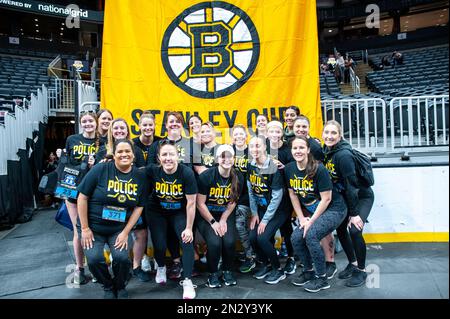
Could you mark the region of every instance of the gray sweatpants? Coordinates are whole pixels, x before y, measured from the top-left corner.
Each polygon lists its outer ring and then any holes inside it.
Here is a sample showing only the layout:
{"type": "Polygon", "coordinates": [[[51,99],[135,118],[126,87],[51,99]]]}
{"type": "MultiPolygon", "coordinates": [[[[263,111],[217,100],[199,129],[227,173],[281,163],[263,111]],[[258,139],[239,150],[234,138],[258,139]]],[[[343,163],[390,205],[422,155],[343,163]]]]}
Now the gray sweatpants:
{"type": "Polygon", "coordinates": [[[305,238],[303,238],[304,230],[297,227],[294,230],[291,239],[295,254],[299,256],[305,267],[304,270],[309,270],[313,268],[313,262],[316,270],[316,274],[320,276],[326,274],[326,269],[325,256],[322,248],[320,242],[324,237],[332,232],[341,224],[347,213],[347,209],[339,211],[333,210],[327,210],[321,214],[317,220],[312,224],[307,233],[305,238]]]}

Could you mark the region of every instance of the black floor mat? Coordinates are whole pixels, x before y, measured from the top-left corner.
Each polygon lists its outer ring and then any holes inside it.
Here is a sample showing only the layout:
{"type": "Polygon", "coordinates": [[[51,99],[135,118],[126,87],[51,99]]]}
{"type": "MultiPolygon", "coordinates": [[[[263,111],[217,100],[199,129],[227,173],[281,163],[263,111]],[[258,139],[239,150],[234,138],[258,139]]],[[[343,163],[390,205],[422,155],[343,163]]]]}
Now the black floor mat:
{"type": "Polygon", "coordinates": [[[53,233],[30,236],[10,238],[0,240],[0,296],[10,295],[18,292],[22,292],[41,288],[64,284],[71,272],[66,272],[66,267],[73,271],[73,267],[68,266],[74,263],[69,253],[66,242],[62,234],[53,233]]]}

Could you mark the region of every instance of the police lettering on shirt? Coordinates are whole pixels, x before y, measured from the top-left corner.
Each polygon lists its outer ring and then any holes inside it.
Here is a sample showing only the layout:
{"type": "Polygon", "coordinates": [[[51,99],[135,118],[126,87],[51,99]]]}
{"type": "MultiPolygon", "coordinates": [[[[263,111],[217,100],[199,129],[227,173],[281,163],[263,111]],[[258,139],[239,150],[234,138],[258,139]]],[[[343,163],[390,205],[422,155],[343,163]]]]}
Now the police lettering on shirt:
{"type": "Polygon", "coordinates": [[[127,180],[121,180],[117,177],[113,180],[108,180],[107,189],[108,197],[117,198],[119,203],[124,203],[127,199],[130,201],[137,201],[138,192],[138,184],[133,182],[133,179],[127,180]]]}
{"type": "Polygon", "coordinates": [[[98,147],[96,144],[96,138],[90,139],[86,138],[81,134],[76,135],[72,135],[67,138],[66,145],[66,151],[71,160],[78,162],[82,162],[85,158],[87,156],[95,155],[98,151],[98,147]]]}
{"type": "MultiPolygon", "coordinates": [[[[206,200],[206,204],[210,212],[224,212],[231,200],[232,179],[231,176],[227,178],[223,177],[220,175],[218,167],[216,166],[205,171],[200,175],[198,180],[199,186],[199,193],[207,196],[206,200]]],[[[235,171],[237,175],[238,179],[238,190],[239,194],[241,193],[244,181],[243,177],[240,173],[235,171]]]]}
{"type": "Polygon", "coordinates": [[[192,169],[184,165],[179,165],[176,172],[172,174],[166,174],[161,166],[151,164],[145,168],[147,176],[150,180],[152,192],[149,203],[151,207],[150,211],[154,212],[155,211],[164,212],[168,211],[175,212],[184,212],[186,207],[186,195],[197,194],[197,186],[192,169]]]}
{"type": "MultiPolygon", "coordinates": [[[[274,162],[270,159],[268,166],[261,169],[251,163],[248,168],[247,179],[251,185],[251,189],[259,206],[263,206],[267,207],[270,202],[272,194],[272,190],[283,189],[283,181],[282,176],[280,172],[274,162]]],[[[278,208],[284,208],[285,203],[278,208]]]]}
{"type": "Polygon", "coordinates": [[[116,168],[115,163],[113,161],[97,164],[90,170],[78,187],[79,192],[89,197],[88,206],[88,213],[89,227],[98,232],[112,233],[116,231],[120,231],[126,225],[121,222],[106,220],[102,217],[105,206],[110,206],[119,207],[125,209],[127,213],[126,219],[130,217],[134,207],[143,207],[147,198],[145,173],[133,166],[130,172],[126,173],[121,172],[116,168]]]}
{"type": "Polygon", "coordinates": [[[311,178],[306,174],[306,170],[300,170],[298,167],[296,162],[292,162],[285,166],[285,179],[288,188],[292,189],[299,199],[302,204],[307,205],[311,204],[321,199],[320,193],[323,192],[332,190],[332,201],[328,206],[328,208],[343,209],[344,205],[340,194],[334,191],[332,182],[327,170],[326,169],[323,164],[319,163],[315,175],[311,178]]]}

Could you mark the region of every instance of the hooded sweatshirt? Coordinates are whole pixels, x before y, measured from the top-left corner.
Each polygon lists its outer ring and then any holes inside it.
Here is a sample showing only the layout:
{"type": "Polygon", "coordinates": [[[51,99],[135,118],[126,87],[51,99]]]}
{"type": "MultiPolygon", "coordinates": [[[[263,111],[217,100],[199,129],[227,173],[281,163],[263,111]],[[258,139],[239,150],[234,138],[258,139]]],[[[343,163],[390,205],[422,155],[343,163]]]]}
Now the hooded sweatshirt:
{"type": "Polygon", "coordinates": [[[360,188],[356,174],[355,164],[351,146],[346,140],[342,140],[334,146],[330,148],[324,145],[324,164],[330,175],[335,189],[342,194],[345,199],[348,209],[349,216],[357,216],[358,214],[356,207],[359,201],[358,194],[358,189],[360,188]]]}

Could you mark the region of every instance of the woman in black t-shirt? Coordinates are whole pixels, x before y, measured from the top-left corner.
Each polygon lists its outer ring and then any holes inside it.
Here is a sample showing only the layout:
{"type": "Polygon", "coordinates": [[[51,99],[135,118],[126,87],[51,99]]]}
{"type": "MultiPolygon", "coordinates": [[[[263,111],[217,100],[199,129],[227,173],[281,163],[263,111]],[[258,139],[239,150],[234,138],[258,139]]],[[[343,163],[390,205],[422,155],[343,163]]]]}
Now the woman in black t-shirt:
{"type": "MultiPolygon", "coordinates": [[[[245,260],[238,270],[242,273],[249,273],[256,265],[254,258],[254,253],[249,238],[249,220],[251,215],[248,192],[247,188],[245,183],[238,201],[235,215],[236,217],[236,227],[239,238],[245,254],[245,260]]],[[[238,124],[233,127],[231,131],[231,135],[235,157],[234,168],[241,173],[245,181],[247,178],[247,171],[249,159],[247,140],[248,135],[245,126],[238,124]]]]}
{"type": "Polygon", "coordinates": [[[98,130],[97,130],[99,135],[100,145],[103,145],[107,143],[107,135],[109,127],[114,118],[112,113],[110,110],[106,109],[101,109],[97,112],[98,124],[98,130]]]}
{"type": "Polygon", "coordinates": [[[56,197],[65,198],[65,203],[74,229],[73,244],[77,268],[74,274],[74,284],[83,284],[87,283],[87,279],[85,275],[83,266],[84,262],[84,255],[80,240],[77,232],[75,231],[78,217],[77,204],[77,198],[78,192],[76,188],[83,181],[79,177],[82,173],[80,172],[85,172],[94,165],[96,156],[99,148],[99,141],[96,136],[97,124],[97,118],[94,112],[85,112],[80,114],[80,121],[82,133],[69,136],[66,141],[65,149],[68,163],[62,172],[63,176],[59,176],[59,182],[55,194],[56,197]],[[62,189],[63,193],[59,193],[62,189]]]}
{"type": "Polygon", "coordinates": [[[165,262],[165,255],[167,243],[167,233],[168,229],[173,229],[177,236],[183,252],[182,259],[184,280],[179,283],[183,285],[183,299],[194,299],[196,295],[191,279],[194,262],[193,232],[192,230],[195,214],[197,190],[197,186],[192,168],[179,163],[178,152],[175,142],[167,140],[160,141],[157,154],[160,165],[149,164],[146,168],[147,177],[150,179],[150,188],[152,191],[146,211],[147,222],[148,222],[155,252],[155,258],[158,265],[155,279],[156,283],[164,284],[167,280],[165,262]]]}
{"type": "Polygon", "coordinates": [[[113,145],[113,151],[114,161],[97,164],[86,176],[79,187],[78,207],[82,245],[86,255],[90,271],[104,288],[105,298],[113,299],[117,298],[122,299],[128,298],[128,293],[125,288],[130,270],[129,249],[129,234],[141,215],[146,198],[145,176],[144,172],[139,170],[133,165],[134,153],[132,142],[128,140],[117,140],[113,145]],[[111,277],[104,259],[103,251],[105,244],[108,244],[113,259],[112,264],[114,278],[111,277]]]}
{"type": "Polygon", "coordinates": [[[197,206],[202,218],[198,220],[198,228],[205,240],[208,248],[207,253],[207,263],[210,274],[208,278],[207,285],[211,288],[216,288],[221,287],[218,270],[220,257],[222,257],[223,280],[226,286],[237,284],[232,272],[232,266],[234,261],[235,249],[235,209],[242,187],[244,181],[242,175],[235,171],[233,166],[234,162],[234,151],[232,147],[228,145],[221,145],[217,150],[216,158],[219,165],[208,169],[201,174],[198,180],[199,192],[197,196],[197,206]]]}
{"type": "Polygon", "coordinates": [[[319,140],[310,136],[310,122],[308,118],[303,115],[299,115],[294,122],[293,130],[295,135],[292,140],[296,137],[302,136],[307,138],[310,145],[310,149],[313,156],[315,160],[322,162],[324,158],[323,150],[319,140]]]}
{"type": "Polygon", "coordinates": [[[334,186],[342,195],[348,207],[348,216],[337,229],[337,235],[349,262],[346,268],[338,274],[338,279],[348,279],[345,285],[349,287],[357,287],[365,284],[367,276],[365,271],[366,255],[366,245],[362,234],[365,223],[366,223],[374,202],[374,194],[371,187],[366,187],[360,184],[358,179],[351,145],[342,137],[342,129],[339,123],[335,121],[329,121],[324,125],[323,134],[325,159],[324,164],[329,172],[334,186]]]}
{"type": "MultiPolygon", "coordinates": [[[[141,264],[146,255],[148,236],[148,227],[144,212],[140,221],[135,227],[135,242],[133,248],[133,274],[142,281],[146,282],[150,280],[150,275],[141,268],[141,264]]],[[[153,115],[149,112],[145,112],[140,116],[139,123],[140,135],[133,139],[136,151],[140,151],[145,163],[147,164],[148,154],[150,148],[153,143],[162,139],[154,135],[155,131],[155,120],[153,115]]]]}
{"type": "Polygon", "coordinates": [[[289,163],[285,169],[285,177],[287,186],[289,190],[289,195],[295,211],[300,222],[300,226],[295,229],[292,238],[292,242],[298,255],[304,264],[304,269],[301,275],[291,283],[295,285],[302,286],[309,292],[317,292],[330,287],[327,279],[325,257],[320,241],[338,227],[346,215],[346,207],[340,194],[334,191],[331,180],[325,167],[313,158],[307,137],[298,137],[292,141],[292,152],[295,162],[289,163]],[[314,273],[313,264],[316,271],[314,273]]]}
{"type": "Polygon", "coordinates": [[[149,112],[144,112],[139,119],[139,123],[140,135],[134,138],[133,141],[134,145],[141,151],[146,165],[150,163],[147,163],[149,150],[152,144],[157,141],[161,140],[161,138],[155,135],[155,120],[154,115],[149,112]]]}
{"type": "MultiPolygon", "coordinates": [[[[291,140],[291,144],[296,137],[303,137],[307,138],[309,145],[311,154],[313,155],[314,159],[322,163],[324,159],[324,154],[319,140],[310,136],[310,122],[308,118],[304,115],[300,115],[294,122],[294,128],[293,126],[295,137],[291,140]]],[[[334,237],[332,233],[331,233],[322,239],[321,243],[324,250],[326,260],[327,276],[328,279],[332,279],[337,272],[337,268],[334,259],[335,248],[334,241],[334,237]]]]}
{"type": "MultiPolygon", "coordinates": [[[[141,262],[147,242],[147,228],[145,222],[145,217],[141,217],[134,229],[133,258],[133,274],[138,277],[142,281],[149,281],[150,278],[149,274],[143,271],[140,266],[141,262]]],[[[127,122],[121,118],[117,118],[111,122],[108,132],[107,142],[100,150],[98,154],[98,161],[104,161],[111,157],[115,141],[122,139],[126,139],[131,141],[130,130],[127,122]]],[[[146,166],[143,153],[139,147],[133,147],[134,157],[133,165],[138,168],[146,166]]]]}
{"type": "Polygon", "coordinates": [[[288,217],[287,209],[285,209],[286,201],[283,202],[283,190],[284,184],[282,176],[277,166],[270,158],[267,153],[266,148],[265,138],[261,136],[254,136],[249,143],[249,152],[253,161],[249,164],[247,174],[247,183],[251,212],[252,216],[250,222],[250,242],[257,255],[257,257],[262,264],[253,276],[257,279],[262,279],[268,276],[265,281],[266,283],[275,284],[287,277],[281,267],[274,245],[274,235],[288,217]]]}
{"type": "MultiPolygon", "coordinates": [[[[268,133],[267,148],[268,154],[278,167],[282,176],[284,176],[284,168],[289,162],[293,161],[292,155],[287,143],[284,142],[283,136],[284,132],[282,123],[278,121],[272,121],[267,124],[268,133]]],[[[287,203],[285,206],[288,216],[280,229],[280,233],[286,246],[287,255],[287,259],[283,270],[286,275],[294,274],[296,270],[296,265],[293,248],[291,242],[291,237],[293,229],[291,220],[292,210],[287,192],[283,193],[283,201],[287,203]]]]}
{"type": "MultiPolygon", "coordinates": [[[[101,147],[98,153],[96,158],[96,162],[102,162],[106,160],[111,159],[113,154],[113,145],[116,140],[123,139],[127,139],[131,141],[130,131],[128,123],[122,118],[117,118],[111,122],[107,135],[107,140],[106,144],[101,147]]],[[[146,163],[143,156],[141,151],[135,148],[134,149],[134,164],[138,167],[144,167],[146,163]]]]}
{"type": "Polygon", "coordinates": [[[199,175],[207,169],[216,165],[215,160],[215,156],[217,149],[220,145],[217,144],[215,140],[216,136],[216,132],[214,127],[211,122],[202,123],[200,137],[201,135],[201,153],[197,154],[193,154],[194,167],[194,171],[199,175]]]}

